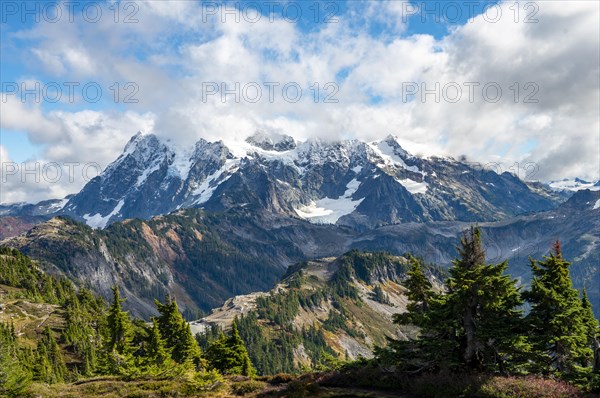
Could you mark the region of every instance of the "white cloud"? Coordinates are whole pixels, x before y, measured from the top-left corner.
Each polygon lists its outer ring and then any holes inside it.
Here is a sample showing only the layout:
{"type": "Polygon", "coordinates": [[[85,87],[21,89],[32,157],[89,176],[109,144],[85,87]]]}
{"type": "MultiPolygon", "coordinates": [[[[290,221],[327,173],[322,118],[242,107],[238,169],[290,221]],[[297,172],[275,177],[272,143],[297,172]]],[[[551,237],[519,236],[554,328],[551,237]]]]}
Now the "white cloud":
{"type": "Polygon", "coordinates": [[[139,85],[139,104],[131,104],[125,113],[49,111],[16,103],[3,104],[2,128],[26,131],[33,142],[45,144],[47,160],[88,157],[105,163],[116,157],[129,136],[139,129],[148,129],[182,143],[190,143],[202,137],[209,139],[239,140],[259,129],[287,132],[301,139],[309,137],[378,139],[390,133],[400,136],[409,148],[426,155],[466,155],[469,160],[482,162],[499,161],[504,164],[536,162],[540,169],[535,177],[543,180],[577,176],[588,179],[599,179],[598,91],[599,5],[595,2],[538,2],[537,23],[523,23],[523,3],[521,21],[515,24],[511,1],[501,3],[503,17],[495,24],[480,16],[439,40],[429,35],[407,36],[402,13],[406,10],[400,2],[351,2],[347,16],[341,16],[338,23],[323,24],[307,32],[279,18],[272,22],[264,17],[257,23],[205,20],[198,2],[139,2],[139,23],[127,25],[104,20],[96,24],[39,24],[29,31],[19,32],[18,37],[36,42],[31,48],[41,69],[56,76],[94,79],[107,85],[115,81],[133,81],[139,85]],[[224,104],[218,94],[203,101],[201,89],[206,82],[235,84],[259,83],[264,95],[258,103],[234,102],[231,95],[224,104]],[[453,103],[428,96],[423,104],[419,95],[406,104],[402,90],[411,82],[431,88],[454,82],[463,88],[461,100],[453,103]],[[314,103],[310,86],[317,81],[323,97],[324,83],[338,81],[337,103],[314,103]],[[294,104],[282,98],[281,85],[296,81],[303,89],[303,97],[294,104]],[[490,81],[498,84],[504,92],[498,103],[485,102],[480,88],[490,81]],[[279,82],[274,101],[270,103],[264,82],[279,82]],[[479,82],[473,102],[469,102],[466,82],[479,82]],[[383,33],[369,34],[369,26],[378,23],[388,28],[383,33]],[[539,102],[523,103],[530,93],[539,102]],[[518,101],[514,100],[514,82],[518,87],[518,101]]]}

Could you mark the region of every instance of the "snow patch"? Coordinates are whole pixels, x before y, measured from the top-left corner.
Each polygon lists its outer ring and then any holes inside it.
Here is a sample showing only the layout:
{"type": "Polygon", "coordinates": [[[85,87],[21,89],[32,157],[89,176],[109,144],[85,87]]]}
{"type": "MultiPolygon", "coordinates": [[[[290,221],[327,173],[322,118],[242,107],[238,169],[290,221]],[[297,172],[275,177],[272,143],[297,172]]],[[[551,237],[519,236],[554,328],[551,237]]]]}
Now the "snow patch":
{"type": "Polygon", "coordinates": [[[334,224],[343,216],[352,213],[360,204],[364,199],[353,200],[351,196],[358,190],[360,183],[358,180],[354,179],[347,184],[345,194],[337,199],[325,198],[314,201],[309,205],[295,209],[296,213],[301,217],[312,223],[321,224],[334,224]]]}
{"type": "Polygon", "coordinates": [[[237,167],[238,160],[233,159],[225,160],[225,163],[222,168],[218,170],[214,173],[207,177],[199,187],[192,192],[192,195],[199,197],[194,201],[194,204],[202,204],[208,201],[212,196],[214,192],[220,184],[228,180],[235,171],[236,171],[237,167]],[[224,172],[229,172],[229,174],[222,180],[215,184],[216,181],[220,179],[224,172]]]}
{"type": "Polygon", "coordinates": [[[597,183],[584,181],[577,178],[575,179],[565,179],[558,181],[551,181],[548,185],[552,190],[562,191],[566,190],[571,191],[577,191],[581,190],[588,189],[592,191],[599,191],[600,187],[597,183]]]}
{"type": "Polygon", "coordinates": [[[595,203],[592,209],[594,210],[600,208],[600,199],[598,199],[595,203]]]}
{"type": "Polygon", "coordinates": [[[398,179],[394,179],[403,186],[412,194],[425,194],[427,190],[428,186],[429,185],[425,182],[419,182],[409,179],[404,179],[402,180],[398,179]]]}
{"type": "Polygon", "coordinates": [[[68,198],[64,198],[58,202],[53,204],[50,206],[49,206],[48,210],[52,212],[56,212],[60,210],[62,210],[69,200],[68,198]]]}
{"type": "Polygon", "coordinates": [[[381,167],[389,165],[396,165],[401,167],[407,170],[417,173],[421,172],[417,166],[408,166],[402,158],[396,154],[394,147],[390,146],[386,141],[379,142],[369,143],[369,147],[384,161],[384,164],[379,164],[376,166],[381,167]]]}
{"type": "Polygon", "coordinates": [[[124,204],[124,199],[121,199],[115,207],[112,212],[105,216],[102,216],[99,212],[91,217],[89,213],[82,216],[86,221],[87,225],[93,228],[104,228],[108,222],[112,217],[120,212],[120,210],[124,204]]]}

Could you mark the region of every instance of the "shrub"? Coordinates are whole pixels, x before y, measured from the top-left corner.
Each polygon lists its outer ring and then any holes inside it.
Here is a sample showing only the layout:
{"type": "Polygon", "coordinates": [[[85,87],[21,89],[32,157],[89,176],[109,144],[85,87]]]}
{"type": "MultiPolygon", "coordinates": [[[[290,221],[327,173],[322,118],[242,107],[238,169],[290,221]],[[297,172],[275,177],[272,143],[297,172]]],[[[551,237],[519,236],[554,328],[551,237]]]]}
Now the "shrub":
{"type": "Polygon", "coordinates": [[[209,371],[202,371],[194,373],[192,377],[189,378],[186,384],[185,391],[188,394],[193,394],[203,392],[212,391],[216,391],[224,387],[224,380],[222,376],[215,370],[211,370],[209,371]]]}
{"type": "Polygon", "coordinates": [[[295,380],[297,378],[294,375],[285,373],[279,373],[274,375],[267,380],[270,384],[275,385],[285,384],[295,380]]]}
{"type": "Polygon", "coordinates": [[[579,390],[575,387],[561,381],[557,381],[538,377],[528,376],[530,377],[494,377],[486,381],[480,388],[477,395],[483,398],[573,398],[581,396],[579,390]]]}
{"type": "Polygon", "coordinates": [[[235,395],[242,396],[265,389],[265,383],[257,380],[246,380],[248,381],[237,382],[232,384],[232,390],[235,395]]]}

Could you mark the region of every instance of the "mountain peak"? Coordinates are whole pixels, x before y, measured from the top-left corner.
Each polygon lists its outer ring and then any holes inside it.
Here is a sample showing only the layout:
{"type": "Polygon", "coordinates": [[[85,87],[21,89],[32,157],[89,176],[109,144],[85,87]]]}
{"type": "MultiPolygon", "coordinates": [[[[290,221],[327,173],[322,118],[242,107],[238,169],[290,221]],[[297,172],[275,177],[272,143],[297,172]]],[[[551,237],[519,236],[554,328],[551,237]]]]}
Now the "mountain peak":
{"type": "Polygon", "coordinates": [[[261,131],[257,131],[245,140],[247,143],[264,150],[282,152],[294,149],[296,148],[296,142],[292,136],[276,133],[268,133],[261,131]]]}

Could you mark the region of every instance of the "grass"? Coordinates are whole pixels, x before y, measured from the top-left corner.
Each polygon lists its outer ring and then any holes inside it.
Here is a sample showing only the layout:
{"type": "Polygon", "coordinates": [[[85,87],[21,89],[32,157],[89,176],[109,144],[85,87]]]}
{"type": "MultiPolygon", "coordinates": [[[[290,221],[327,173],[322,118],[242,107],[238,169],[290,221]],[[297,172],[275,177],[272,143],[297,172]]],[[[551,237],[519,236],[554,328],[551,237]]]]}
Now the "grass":
{"type": "Polygon", "coordinates": [[[338,372],[333,372],[322,374],[316,379],[320,386],[369,389],[374,389],[384,392],[393,392],[401,396],[405,395],[413,397],[436,398],[470,397],[479,398],[562,398],[597,397],[597,394],[586,394],[576,387],[563,381],[533,376],[504,376],[481,374],[465,374],[445,372],[415,376],[392,372],[387,372],[373,366],[365,366],[338,372]]]}
{"type": "Polygon", "coordinates": [[[242,397],[259,398],[386,398],[396,397],[413,398],[419,397],[434,398],[472,397],[477,398],[590,398],[597,395],[586,395],[576,388],[564,382],[532,376],[522,377],[505,377],[492,375],[439,373],[420,376],[408,376],[390,372],[384,372],[374,367],[341,372],[312,373],[299,376],[283,374],[253,378],[239,376],[223,378],[207,373],[193,379],[182,378],[173,380],[139,380],[125,381],[115,377],[110,377],[91,379],[71,384],[59,384],[53,385],[33,384],[23,398],[77,398],[81,397],[98,398],[189,398],[193,397],[230,398],[242,397]]]}

